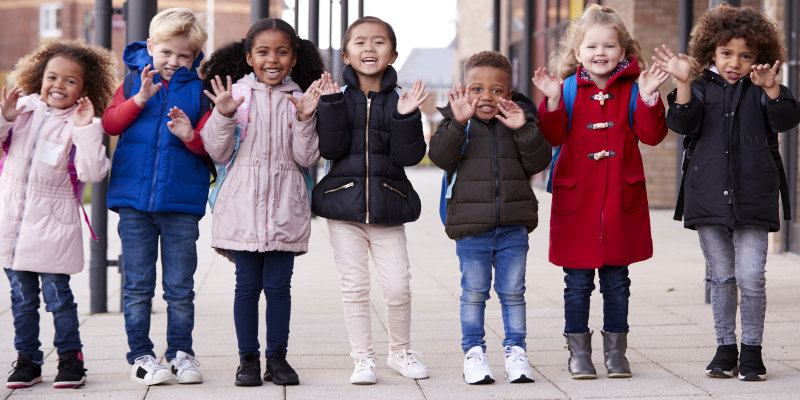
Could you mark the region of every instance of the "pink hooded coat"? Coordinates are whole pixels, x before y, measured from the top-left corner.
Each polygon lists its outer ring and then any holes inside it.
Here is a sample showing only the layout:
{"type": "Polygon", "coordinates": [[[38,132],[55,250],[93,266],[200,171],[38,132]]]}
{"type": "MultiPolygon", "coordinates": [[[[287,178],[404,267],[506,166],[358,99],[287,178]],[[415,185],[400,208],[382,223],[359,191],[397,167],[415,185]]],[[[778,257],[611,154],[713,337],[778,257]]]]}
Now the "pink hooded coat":
{"type": "Polygon", "coordinates": [[[96,118],[87,126],[75,128],[72,117],[77,105],[64,109],[51,108],[41,100],[39,94],[32,94],[18,99],[17,108],[22,108],[21,114],[11,123],[0,115],[0,142],[5,141],[13,128],[13,134],[8,154],[0,177],[0,265],[9,269],[45,273],[73,274],[82,271],[84,264],[82,229],[83,218],[69,177],[68,166],[71,149],[75,146],[75,163],[78,179],[84,182],[98,182],[107,175],[109,164],[105,147],[102,143],[103,133],[100,120],[96,118]]]}

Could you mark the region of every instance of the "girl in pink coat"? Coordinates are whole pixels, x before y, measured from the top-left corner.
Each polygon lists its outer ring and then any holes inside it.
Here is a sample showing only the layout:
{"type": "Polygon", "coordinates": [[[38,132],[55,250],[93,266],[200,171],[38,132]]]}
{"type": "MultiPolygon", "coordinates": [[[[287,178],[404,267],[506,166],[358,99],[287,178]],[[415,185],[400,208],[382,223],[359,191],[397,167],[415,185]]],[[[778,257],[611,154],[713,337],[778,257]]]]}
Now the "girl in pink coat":
{"type": "Polygon", "coordinates": [[[552,64],[559,77],[541,68],[535,72],[533,83],[547,98],[539,108],[540,131],[555,146],[562,146],[560,157],[554,167],[549,259],[565,270],[565,334],[570,352],[569,369],[574,379],[596,378],[596,372],[591,362],[591,332],[588,325],[590,295],[594,288],[594,271],[598,269],[600,288],[604,301],[604,321],[603,330],[605,365],[611,378],[632,376],[625,356],[629,290],[628,265],[652,257],[652,245],[643,166],[638,142],[653,146],[661,142],[667,133],[664,109],[657,90],[669,75],[655,67],[640,73],[641,51],[639,44],[631,38],[619,15],[611,8],[589,5],[579,19],[573,21],[552,64]],[[573,98],[564,98],[559,79],[575,79],[573,98]],[[571,122],[565,109],[568,101],[572,102],[571,122]],[[633,91],[638,77],[638,95],[633,91]],[[630,110],[632,104],[636,105],[635,112],[630,110]]]}
{"type": "Polygon", "coordinates": [[[0,177],[0,262],[9,278],[15,333],[14,344],[19,356],[7,381],[8,388],[28,387],[42,381],[41,370],[43,359],[39,338],[39,280],[47,311],[52,312],[55,328],[54,345],[59,356],[58,371],[52,387],[63,388],[82,386],[86,380],[78,326],[77,306],[69,285],[70,275],[82,271],[84,261],[81,229],[80,200],[70,178],[69,164],[73,161],[78,180],[85,182],[98,182],[106,176],[109,166],[99,117],[111,99],[115,84],[115,59],[107,50],[74,41],[51,41],[19,61],[11,79],[18,85],[12,88],[4,87],[0,95],[0,139],[6,152],[0,177]]]}

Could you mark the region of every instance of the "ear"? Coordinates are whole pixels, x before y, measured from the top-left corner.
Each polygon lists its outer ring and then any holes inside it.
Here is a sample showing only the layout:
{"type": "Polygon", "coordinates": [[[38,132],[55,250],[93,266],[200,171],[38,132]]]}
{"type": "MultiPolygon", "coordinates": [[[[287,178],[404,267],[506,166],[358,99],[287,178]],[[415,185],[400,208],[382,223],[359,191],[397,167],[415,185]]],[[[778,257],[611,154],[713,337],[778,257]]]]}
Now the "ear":
{"type": "Polygon", "coordinates": [[[345,52],[342,52],[341,55],[343,62],[345,65],[349,65],[351,64],[349,54],[345,52]]]}
{"type": "Polygon", "coordinates": [[[152,51],[153,44],[150,38],[149,37],[146,41],[147,45],[147,51],[148,53],[152,58],[153,54],[153,49],[152,51]]]}
{"type": "Polygon", "coordinates": [[[293,53],[293,57],[291,66],[292,68],[296,66],[297,60],[297,54],[295,53],[293,53]]]}
{"type": "Polygon", "coordinates": [[[248,65],[252,67],[253,66],[252,62],[252,58],[251,57],[250,52],[246,52],[246,61],[248,65]]]}
{"type": "Polygon", "coordinates": [[[507,96],[507,100],[511,100],[511,97],[512,99],[514,93],[513,89],[510,89],[508,92],[507,96]]]}
{"type": "Polygon", "coordinates": [[[389,64],[391,64],[395,62],[398,56],[398,54],[395,50],[391,55],[389,60],[389,64]]]}
{"type": "Polygon", "coordinates": [[[580,63],[580,53],[579,49],[575,49],[574,51],[574,55],[577,61],[578,60],[580,63]]]}

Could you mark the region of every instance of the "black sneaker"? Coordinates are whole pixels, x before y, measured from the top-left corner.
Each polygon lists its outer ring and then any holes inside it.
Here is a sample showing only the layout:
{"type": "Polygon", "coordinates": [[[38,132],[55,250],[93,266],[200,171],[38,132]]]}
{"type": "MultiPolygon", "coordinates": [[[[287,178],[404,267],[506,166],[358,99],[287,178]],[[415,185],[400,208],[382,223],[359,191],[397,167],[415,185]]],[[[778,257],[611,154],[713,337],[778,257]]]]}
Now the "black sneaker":
{"type": "Polygon", "coordinates": [[[259,353],[257,352],[249,352],[242,355],[240,360],[240,364],[237,369],[235,383],[236,386],[258,386],[262,385],[261,372],[260,368],[259,353]]]}
{"type": "Polygon", "coordinates": [[[37,363],[32,360],[30,355],[19,355],[17,360],[12,365],[12,371],[7,380],[7,388],[26,388],[42,381],[41,372],[41,364],[37,363]]]}
{"type": "Polygon", "coordinates": [[[58,365],[58,373],[54,379],[53,388],[76,388],[84,385],[86,378],[82,352],[73,350],[74,351],[68,351],[60,355],[58,365]]]}
{"type": "Polygon", "coordinates": [[[756,346],[741,344],[741,353],[739,357],[739,373],[738,378],[743,381],[762,381],[766,379],[766,369],[763,363],[761,352],[762,347],[760,345],[756,346]]]}
{"type": "Polygon", "coordinates": [[[710,364],[706,367],[705,374],[708,376],[716,378],[733,378],[737,372],[737,361],[738,353],[736,344],[718,346],[716,353],[710,364]]]}
{"type": "Polygon", "coordinates": [[[267,359],[266,366],[266,372],[264,376],[264,380],[272,382],[277,385],[299,385],[299,379],[297,373],[289,364],[286,360],[286,352],[277,352],[267,359]]]}

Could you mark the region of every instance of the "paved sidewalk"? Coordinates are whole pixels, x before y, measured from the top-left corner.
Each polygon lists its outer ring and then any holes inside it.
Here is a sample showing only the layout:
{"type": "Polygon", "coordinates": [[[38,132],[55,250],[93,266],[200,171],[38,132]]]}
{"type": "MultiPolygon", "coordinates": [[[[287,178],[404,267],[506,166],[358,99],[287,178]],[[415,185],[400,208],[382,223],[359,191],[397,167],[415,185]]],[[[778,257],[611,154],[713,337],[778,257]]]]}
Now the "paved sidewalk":
{"type": "MultiPolygon", "coordinates": [[[[716,349],[710,306],[704,304],[704,263],[695,234],[671,219],[672,210],[651,210],[655,257],[631,267],[632,289],[628,356],[635,376],[630,379],[607,379],[604,373],[600,330],[602,325],[601,296],[596,292],[592,299],[591,327],[595,330],[593,359],[600,376],[596,381],[572,381],[565,367],[568,355],[563,337],[563,272],[546,261],[550,195],[538,192],[542,225],[530,237],[527,280],[528,354],[536,371],[536,383],[511,385],[503,379],[502,324],[499,304],[493,292],[486,309],[488,356],[498,382],[491,385],[469,386],[461,378],[459,307],[459,274],[454,242],[446,237],[438,217],[439,169],[418,168],[408,171],[423,201],[423,214],[418,222],[407,224],[408,247],[412,265],[413,324],[412,331],[413,348],[423,353],[432,378],[416,381],[403,378],[385,365],[387,343],[383,304],[378,283],[373,281],[373,334],[378,352],[378,385],[354,386],[347,381],[352,370],[338,284],[338,272],[333,263],[325,219],[313,220],[310,252],[296,260],[293,284],[293,315],[288,359],[300,375],[301,385],[286,388],[267,383],[261,387],[239,388],[232,385],[238,360],[232,313],[234,278],[233,265],[209,249],[211,216],[202,219],[199,244],[199,266],[195,277],[196,303],[195,348],[206,383],[198,385],[167,384],[148,388],[131,382],[124,357],[127,347],[122,316],[119,312],[119,276],[116,269],[109,269],[109,314],[89,314],[88,256],[86,271],[73,277],[72,287],[78,300],[88,379],[86,387],[76,390],[51,388],[58,360],[51,343],[53,334],[51,314],[41,311],[41,339],[45,353],[44,382],[28,389],[0,389],[0,399],[241,399],[565,399],[797,399],[800,395],[800,294],[800,256],[770,254],[767,265],[768,297],[764,353],[769,380],[758,382],[706,378],[702,372],[716,349]]],[[[7,280],[0,280],[0,363],[9,369],[16,357],[7,280]]],[[[166,305],[157,289],[151,332],[158,354],[164,353],[166,305]]],[[[109,256],[120,253],[114,213],[109,213],[109,256]]]]}

